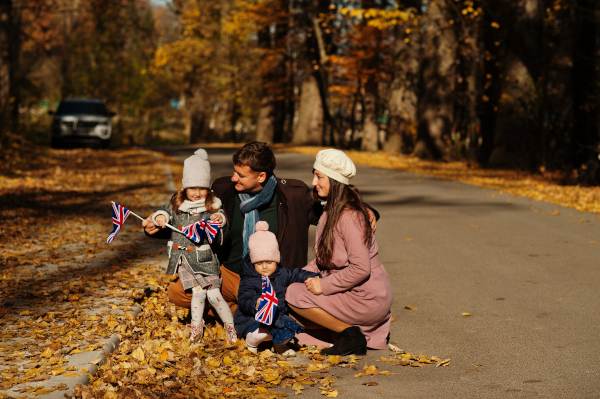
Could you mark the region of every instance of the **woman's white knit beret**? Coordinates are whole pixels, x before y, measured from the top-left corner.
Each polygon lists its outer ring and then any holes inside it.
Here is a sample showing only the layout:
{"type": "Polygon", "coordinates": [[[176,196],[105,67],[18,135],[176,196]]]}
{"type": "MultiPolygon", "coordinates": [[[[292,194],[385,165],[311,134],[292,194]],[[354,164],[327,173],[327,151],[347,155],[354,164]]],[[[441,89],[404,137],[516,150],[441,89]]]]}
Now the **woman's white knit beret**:
{"type": "Polygon", "coordinates": [[[348,185],[350,179],[356,175],[356,167],[352,161],[343,151],[335,149],[327,149],[317,152],[316,159],[313,168],[333,179],[341,183],[348,185]]]}

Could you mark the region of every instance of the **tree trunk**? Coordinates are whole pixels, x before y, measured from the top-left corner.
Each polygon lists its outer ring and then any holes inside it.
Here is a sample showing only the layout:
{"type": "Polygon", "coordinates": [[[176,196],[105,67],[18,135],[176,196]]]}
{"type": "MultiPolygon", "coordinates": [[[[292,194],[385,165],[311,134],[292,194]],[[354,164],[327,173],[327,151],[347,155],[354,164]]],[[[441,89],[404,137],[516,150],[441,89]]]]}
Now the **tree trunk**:
{"type": "Polygon", "coordinates": [[[198,87],[193,93],[193,95],[188,97],[188,101],[186,101],[186,105],[188,117],[188,135],[190,144],[202,143],[209,142],[210,138],[210,132],[209,125],[212,113],[212,105],[204,93],[205,89],[204,87],[198,87]]]}
{"type": "MultiPolygon", "coordinates": [[[[378,138],[379,126],[377,119],[378,115],[378,101],[379,97],[378,78],[378,74],[380,70],[380,62],[378,58],[377,50],[381,42],[381,31],[374,27],[368,26],[366,18],[364,19],[361,27],[365,48],[366,52],[372,52],[369,58],[365,62],[365,66],[370,71],[367,81],[364,86],[363,104],[364,114],[363,132],[361,144],[361,150],[371,152],[379,150],[379,142],[378,138]]],[[[363,9],[371,9],[375,7],[375,2],[372,0],[362,0],[363,9]]]]}
{"type": "Polygon", "coordinates": [[[266,25],[261,28],[258,33],[258,46],[263,52],[263,61],[261,67],[263,68],[262,91],[262,95],[257,125],[256,141],[272,144],[275,132],[275,113],[274,96],[272,92],[271,82],[273,77],[271,65],[265,65],[269,57],[269,50],[271,50],[271,43],[270,26],[266,25]],[[268,67],[267,71],[263,70],[268,67]]]}
{"type": "MultiPolygon", "coordinates": [[[[389,121],[386,141],[383,146],[383,151],[407,153],[412,151],[417,130],[417,112],[419,57],[419,36],[417,32],[405,33],[406,29],[402,24],[396,27],[393,70],[394,76],[391,87],[388,106],[389,110],[389,121]],[[408,43],[404,41],[405,38],[409,39],[408,43]]],[[[402,3],[408,7],[421,8],[421,0],[402,3]]]]}
{"type": "Polygon", "coordinates": [[[308,64],[304,73],[304,78],[302,84],[299,110],[298,123],[292,139],[292,144],[299,145],[322,145],[323,137],[323,107],[319,90],[319,86],[317,80],[313,74],[311,68],[308,64]]]}
{"type": "Polygon", "coordinates": [[[572,165],[577,168],[592,160],[597,161],[599,139],[598,125],[596,117],[597,111],[594,106],[594,96],[598,86],[597,81],[599,76],[596,69],[597,29],[594,18],[598,8],[597,0],[578,0],[574,9],[576,30],[574,39],[572,76],[573,88],[573,106],[574,128],[571,156],[572,165]]]}
{"type": "Polygon", "coordinates": [[[377,151],[379,147],[378,144],[378,135],[379,127],[377,121],[377,107],[378,91],[377,82],[375,82],[374,77],[370,76],[365,86],[363,101],[363,119],[363,133],[361,145],[361,150],[371,152],[377,151]]]}
{"type": "Polygon", "coordinates": [[[455,61],[456,57],[457,41],[453,25],[448,22],[453,19],[448,4],[443,0],[432,0],[429,4],[425,37],[425,46],[422,63],[422,88],[418,106],[418,125],[417,141],[413,154],[421,158],[432,159],[448,159],[448,152],[447,145],[454,121],[453,112],[455,81],[455,61]]]}
{"type": "MultiPolygon", "coordinates": [[[[539,133],[543,127],[540,123],[545,110],[541,108],[544,103],[540,88],[543,83],[544,62],[543,53],[543,6],[539,0],[521,0],[517,2],[506,0],[494,3],[495,12],[499,17],[501,27],[505,25],[504,36],[500,41],[504,43],[504,47],[496,62],[500,64],[499,75],[492,77],[496,80],[497,90],[494,108],[487,111],[495,113],[493,126],[487,125],[493,132],[493,145],[486,165],[490,167],[518,167],[532,170],[536,168],[543,145],[539,133]]],[[[486,44],[493,46],[497,45],[486,40],[486,44]]]]}
{"type": "Polygon", "coordinates": [[[511,77],[508,81],[504,80],[502,84],[501,95],[498,105],[496,121],[493,131],[494,135],[493,149],[487,163],[488,167],[531,167],[530,163],[531,159],[527,157],[520,159],[517,154],[525,155],[529,153],[529,145],[534,127],[535,118],[531,117],[528,107],[532,100],[531,95],[531,88],[534,83],[525,65],[516,55],[509,53],[504,58],[505,65],[502,71],[502,76],[511,77]]]}
{"type": "Polygon", "coordinates": [[[12,0],[0,0],[0,140],[2,139],[5,131],[9,125],[10,115],[10,88],[11,78],[10,74],[11,70],[10,63],[11,58],[9,50],[10,48],[12,5],[12,0]]]}
{"type": "MultiPolygon", "coordinates": [[[[319,85],[321,96],[321,104],[323,104],[323,113],[330,127],[331,134],[329,138],[329,145],[336,146],[335,137],[338,129],[337,122],[333,114],[333,102],[329,89],[333,84],[333,76],[329,68],[329,63],[325,46],[325,39],[319,21],[314,14],[311,18],[312,25],[319,52],[319,67],[318,71],[319,75],[319,85]]],[[[315,7],[320,14],[322,10],[325,13],[328,7],[323,10],[315,7]]]]}

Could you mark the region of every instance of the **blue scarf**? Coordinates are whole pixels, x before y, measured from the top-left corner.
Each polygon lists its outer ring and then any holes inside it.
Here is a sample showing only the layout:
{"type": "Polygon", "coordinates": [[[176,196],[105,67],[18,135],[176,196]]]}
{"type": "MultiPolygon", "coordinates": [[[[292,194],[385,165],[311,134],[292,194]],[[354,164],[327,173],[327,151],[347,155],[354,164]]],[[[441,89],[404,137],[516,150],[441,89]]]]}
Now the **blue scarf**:
{"type": "Polygon", "coordinates": [[[255,232],[255,226],[259,219],[259,215],[258,208],[266,204],[271,200],[277,184],[276,176],[272,175],[268,180],[263,189],[256,196],[251,196],[247,193],[240,193],[238,194],[241,201],[240,208],[245,218],[243,230],[243,256],[244,258],[249,251],[248,246],[249,237],[255,232]]]}

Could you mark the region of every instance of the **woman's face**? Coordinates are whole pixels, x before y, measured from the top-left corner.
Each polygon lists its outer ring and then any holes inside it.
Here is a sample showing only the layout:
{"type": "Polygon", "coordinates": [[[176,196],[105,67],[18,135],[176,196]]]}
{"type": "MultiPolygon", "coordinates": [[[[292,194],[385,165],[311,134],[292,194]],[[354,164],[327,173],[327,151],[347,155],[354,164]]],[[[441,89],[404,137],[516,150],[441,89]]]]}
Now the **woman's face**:
{"type": "Polygon", "coordinates": [[[328,176],[327,176],[321,172],[314,170],[314,174],[312,184],[315,188],[319,197],[323,198],[327,198],[329,192],[330,186],[330,182],[328,176]]]}
{"type": "Polygon", "coordinates": [[[208,191],[206,188],[198,187],[193,187],[191,188],[186,188],[186,195],[189,201],[197,201],[207,197],[208,191]]]}

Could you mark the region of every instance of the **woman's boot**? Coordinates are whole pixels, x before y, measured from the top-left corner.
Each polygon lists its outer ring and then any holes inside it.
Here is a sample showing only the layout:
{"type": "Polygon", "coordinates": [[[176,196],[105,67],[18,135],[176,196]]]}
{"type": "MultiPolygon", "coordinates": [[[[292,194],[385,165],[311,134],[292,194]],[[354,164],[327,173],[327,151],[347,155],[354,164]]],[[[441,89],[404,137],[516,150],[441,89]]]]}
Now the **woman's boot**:
{"type": "Polygon", "coordinates": [[[353,326],[342,331],[339,339],[332,347],[321,350],[320,354],[329,355],[339,355],[344,356],[353,353],[358,356],[362,356],[366,355],[367,349],[367,343],[366,339],[358,327],[353,326]]]}

